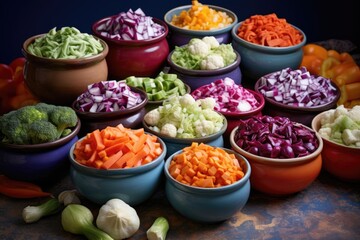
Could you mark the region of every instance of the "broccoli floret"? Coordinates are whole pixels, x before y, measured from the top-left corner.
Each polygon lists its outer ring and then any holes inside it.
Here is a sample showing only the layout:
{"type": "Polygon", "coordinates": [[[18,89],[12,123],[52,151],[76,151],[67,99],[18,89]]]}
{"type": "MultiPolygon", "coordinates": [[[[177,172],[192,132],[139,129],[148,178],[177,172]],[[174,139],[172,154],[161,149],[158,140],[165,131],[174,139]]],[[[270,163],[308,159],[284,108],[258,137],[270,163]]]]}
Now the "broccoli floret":
{"type": "Polygon", "coordinates": [[[57,127],[58,131],[58,137],[65,136],[71,132],[72,131],[65,130],[67,129],[76,126],[78,119],[76,113],[72,108],[64,106],[56,106],[49,114],[49,121],[55,125],[57,127]]]}
{"type": "Polygon", "coordinates": [[[16,115],[17,119],[19,119],[21,123],[29,124],[35,121],[42,120],[46,120],[48,119],[48,115],[46,112],[38,110],[34,105],[29,105],[31,106],[26,106],[21,108],[16,111],[16,115]]]}
{"type": "Polygon", "coordinates": [[[14,110],[0,117],[0,137],[1,141],[5,143],[26,144],[28,143],[27,126],[27,124],[22,124],[18,118],[16,118],[16,114],[14,110]]]}
{"type": "Polygon", "coordinates": [[[36,121],[28,125],[28,133],[29,141],[33,144],[37,144],[49,142],[54,141],[58,139],[58,131],[55,125],[51,123],[49,121],[39,120],[41,121],[36,121]]]}

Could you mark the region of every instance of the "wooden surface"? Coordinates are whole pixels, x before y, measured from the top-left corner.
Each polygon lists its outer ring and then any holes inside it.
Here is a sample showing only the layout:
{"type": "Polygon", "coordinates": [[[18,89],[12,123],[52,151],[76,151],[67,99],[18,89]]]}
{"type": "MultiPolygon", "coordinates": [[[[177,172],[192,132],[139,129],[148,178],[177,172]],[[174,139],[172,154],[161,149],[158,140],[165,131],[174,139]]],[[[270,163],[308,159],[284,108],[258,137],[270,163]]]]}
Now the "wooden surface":
{"type": "MultiPolygon", "coordinates": [[[[184,218],[171,207],[164,194],[164,185],[160,186],[158,190],[149,200],[135,208],[140,218],[141,224],[140,228],[131,239],[146,239],[146,231],[157,216],[164,216],[170,221],[170,229],[166,239],[232,239],[354,239],[359,239],[360,233],[360,183],[346,183],[335,179],[325,172],[322,172],[315,182],[304,191],[287,197],[272,197],[252,190],[247,205],[228,220],[220,223],[212,224],[202,224],[184,218]]],[[[13,199],[0,195],[0,240],[24,239],[28,240],[37,239],[86,239],[81,236],[68,233],[63,230],[61,224],[61,213],[47,217],[35,223],[27,224],[23,221],[21,215],[22,209],[28,205],[36,205],[45,199],[13,199]]],[[[66,174],[44,189],[52,192],[56,197],[61,191],[73,188],[70,178],[66,174]]],[[[92,203],[82,198],[82,204],[90,208],[96,218],[100,206],[92,203]]]]}

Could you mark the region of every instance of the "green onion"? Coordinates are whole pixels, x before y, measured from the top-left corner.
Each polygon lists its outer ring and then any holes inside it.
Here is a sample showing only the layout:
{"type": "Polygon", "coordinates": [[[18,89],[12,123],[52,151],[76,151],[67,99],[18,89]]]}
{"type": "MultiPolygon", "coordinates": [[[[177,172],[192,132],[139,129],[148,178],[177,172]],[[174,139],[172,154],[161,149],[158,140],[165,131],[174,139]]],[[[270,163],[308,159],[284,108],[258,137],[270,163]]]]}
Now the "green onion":
{"type": "Polygon", "coordinates": [[[169,229],[169,224],[166,218],[162,217],[158,217],[154,222],[151,227],[146,231],[148,240],[165,240],[166,238],[167,233],[169,229]]]}
{"type": "Polygon", "coordinates": [[[60,210],[61,206],[60,202],[55,198],[53,198],[45,202],[40,205],[36,206],[28,206],[23,209],[22,216],[25,222],[27,223],[31,223],[35,222],[39,220],[43,217],[57,213],[60,210]]]}

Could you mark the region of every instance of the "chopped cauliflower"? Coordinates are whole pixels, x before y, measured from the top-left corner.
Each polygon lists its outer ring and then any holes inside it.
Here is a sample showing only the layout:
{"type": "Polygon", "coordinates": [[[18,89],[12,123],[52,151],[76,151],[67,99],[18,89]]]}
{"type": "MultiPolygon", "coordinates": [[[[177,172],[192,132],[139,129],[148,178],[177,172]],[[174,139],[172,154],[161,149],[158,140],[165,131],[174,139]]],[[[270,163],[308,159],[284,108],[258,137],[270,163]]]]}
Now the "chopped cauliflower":
{"type": "Polygon", "coordinates": [[[202,120],[198,120],[195,122],[194,123],[196,136],[199,137],[207,136],[208,135],[214,132],[215,126],[213,122],[208,120],[204,120],[206,119],[202,120]]]}
{"type": "Polygon", "coordinates": [[[211,49],[214,48],[220,47],[218,46],[220,45],[217,39],[213,36],[205,36],[207,37],[203,37],[202,40],[203,41],[210,46],[211,49]]]}
{"type": "Polygon", "coordinates": [[[176,137],[177,133],[177,129],[175,125],[170,123],[168,123],[164,124],[161,128],[160,133],[170,137],[176,137]]]}
{"type": "Polygon", "coordinates": [[[206,43],[200,39],[196,38],[194,38],[190,40],[187,46],[189,52],[194,55],[198,55],[202,57],[203,57],[209,54],[210,50],[210,46],[206,43]]]}
{"type": "Polygon", "coordinates": [[[158,124],[161,117],[160,113],[158,109],[153,109],[144,116],[144,120],[146,123],[147,124],[151,126],[156,126],[158,124]]]}
{"type": "Polygon", "coordinates": [[[350,145],[355,144],[359,142],[360,144],[360,130],[356,129],[355,130],[345,129],[342,134],[342,138],[343,140],[346,145],[350,145]]]}
{"type": "Polygon", "coordinates": [[[225,64],[224,60],[222,56],[217,54],[210,54],[205,57],[205,58],[201,60],[200,65],[200,69],[203,70],[212,70],[221,68],[225,66],[225,64]]]}
{"type": "Polygon", "coordinates": [[[181,106],[184,107],[193,105],[196,101],[191,94],[188,93],[180,97],[179,101],[181,106]]]}
{"type": "Polygon", "coordinates": [[[354,121],[360,123],[360,105],[357,105],[355,106],[348,111],[348,116],[354,121]]]}
{"type": "Polygon", "coordinates": [[[215,108],[216,104],[216,103],[215,99],[211,97],[207,97],[207,98],[197,100],[201,103],[200,104],[201,108],[204,109],[209,109],[213,110],[215,108]]]}
{"type": "Polygon", "coordinates": [[[348,110],[343,106],[345,105],[341,105],[339,106],[335,109],[334,116],[335,119],[342,115],[346,115],[348,114],[348,110]]]}

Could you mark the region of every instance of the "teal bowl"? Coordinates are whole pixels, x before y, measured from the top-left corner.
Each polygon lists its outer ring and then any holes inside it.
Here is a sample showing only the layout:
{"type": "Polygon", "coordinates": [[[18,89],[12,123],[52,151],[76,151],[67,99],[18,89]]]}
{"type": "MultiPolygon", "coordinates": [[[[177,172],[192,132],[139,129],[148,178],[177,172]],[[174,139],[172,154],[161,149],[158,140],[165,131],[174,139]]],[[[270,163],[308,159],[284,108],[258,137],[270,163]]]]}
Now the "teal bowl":
{"type": "Polygon", "coordinates": [[[80,194],[92,202],[99,204],[103,204],[113,198],[118,198],[132,206],[138,205],[150,198],[160,185],[163,174],[164,161],[167,149],[165,144],[162,140],[158,138],[159,141],[163,150],[160,156],[148,164],[132,168],[114,169],[107,170],[103,169],[98,169],[86,166],[79,163],[74,159],[73,153],[75,144],[70,148],[69,157],[71,165],[70,170],[70,177],[75,187],[80,194]]]}
{"type": "Polygon", "coordinates": [[[237,35],[237,31],[240,26],[243,22],[240,22],[233,26],[231,33],[232,35],[232,45],[235,50],[240,54],[241,58],[241,62],[240,66],[243,77],[247,79],[254,82],[262,76],[289,67],[293,69],[297,69],[301,63],[303,55],[302,47],[306,44],[306,36],[304,32],[298,28],[294,26],[296,29],[300,31],[303,36],[303,41],[296,45],[288,47],[274,47],[262,46],[257,44],[251,43],[241,38],[237,35]]]}
{"type": "Polygon", "coordinates": [[[237,212],[241,210],[247,203],[250,193],[250,182],[251,168],[249,163],[246,158],[232,150],[224,148],[225,151],[235,154],[236,157],[245,174],[243,178],[233,184],[221,187],[213,188],[203,188],[186,185],[179,182],[171,176],[168,170],[169,165],[174,156],[182,152],[182,149],[176,152],[166,159],[164,170],[166,180],[165,185],[165,191],[167,199],[175,210],[182,215],[192,220],[199,222],[214,223],[224,221],[232,217],[237,212]]]}
{"type": "Polygon", "coordinates": [[[163,140],[165,144],[167,149],[166,158],[173,154],[174,153],[184,148],[189,146],[194,142],[203,143],[211,146],[218,147],[224,147],[224,137],[223,135],[227,129],[228,123],[227,124],[227,119],[223,116],[224,122],[224,123],[221,129],[217,132],[213,134],[198,138],[177,138],[165,136],[165,135],[160,133],[153,130],[149,127],[143,119],[142,123],[145,130],[145,131],[157,136],[163,140]]]}
{"type": "Polygon", "coordinates": [[[228,16],[233,19],[233,23],[225,27],[217,29],[211,30],[191,30],[178,27],[170,23],[174,15],[179,15],[182,11],[191,9],[192,5],[184,5],[186,6],[181,6],[170,10],[165,14],[164,19],[165,23],[167,24],[169,29],[168,40],[170,47],[174,49],[174,46],[181,46],[186,44],[193,38],[202,38],[206,36],[213,36],[217,39],[219,43],[231,43],[231,30],[238,21],[238,19],[235,13],[227,9],[218,6],[208,5],[211,9],[218,11],[226,12],[228,16]]]}

